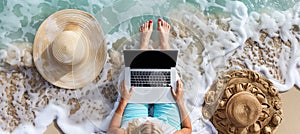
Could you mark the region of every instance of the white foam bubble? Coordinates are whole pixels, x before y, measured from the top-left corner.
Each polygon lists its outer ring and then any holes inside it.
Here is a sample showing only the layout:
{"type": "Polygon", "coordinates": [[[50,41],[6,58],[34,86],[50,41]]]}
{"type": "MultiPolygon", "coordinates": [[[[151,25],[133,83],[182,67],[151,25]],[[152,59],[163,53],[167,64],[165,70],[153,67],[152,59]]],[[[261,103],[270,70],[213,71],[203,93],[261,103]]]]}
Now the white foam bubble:
{"type": "Polygon", "coordinates": [[[7,51],[3,50],[0,50],[0,59],[3,59],[7,57],[7,51]]]}

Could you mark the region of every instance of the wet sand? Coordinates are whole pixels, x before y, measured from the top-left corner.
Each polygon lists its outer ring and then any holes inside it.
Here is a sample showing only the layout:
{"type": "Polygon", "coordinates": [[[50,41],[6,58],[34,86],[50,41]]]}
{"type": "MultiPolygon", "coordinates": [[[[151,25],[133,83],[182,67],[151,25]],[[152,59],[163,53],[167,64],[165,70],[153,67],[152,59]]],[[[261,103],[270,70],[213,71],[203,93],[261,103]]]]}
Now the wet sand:
{"type": "Polygon", "coordinates": [[[300,107],[299,105],[300,101],[300,90],[294,87],[290,90],[286,92],[282,93],[281,92],[281,96],[283,107],[283,120],[281,124],[279,126],[277,132],[279,134],[298,134],[300,129],[300,123],[299,125],[300,119],[300,113],[299,115],[300,107]]]}
{"type": "Polygon", "coordinates": [[[47,129],[45,133],[43,134],[62,134],[62,132],[60,132],[60,130],[56,127],[54,122],[50,124],[47,129]]]}
{"type": "MultiPolygon", "coordinates": [[[[280,93],[280,95],[283,105],[283,120],[281,124],[279,126],[277,132],[276,130],[276,134],[297,134],[299,130],[300,124],[299,126],[300,118],[300,113],[299,115],[300,107],[299,105],[300,101],[300,90],[295,87],[286,92],[280,93]]],[[[55,125],[55,123],[52,123],[52,124],[48,126],[48,128],[45,133],[46,134],[61,134],[59,130],[55,125]]]]}

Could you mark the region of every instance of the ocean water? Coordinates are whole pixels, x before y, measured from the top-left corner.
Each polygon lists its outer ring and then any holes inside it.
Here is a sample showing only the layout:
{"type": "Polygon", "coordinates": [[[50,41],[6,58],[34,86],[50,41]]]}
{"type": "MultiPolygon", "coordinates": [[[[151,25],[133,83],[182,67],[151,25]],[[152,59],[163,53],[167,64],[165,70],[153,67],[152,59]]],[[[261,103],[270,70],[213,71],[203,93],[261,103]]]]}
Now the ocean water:
{"type": "Polygon", "coordinates": [[[159,47],[156,22],[159,17],[168,21],[172,26],[170,41],[172,48],[179,49],[180,53],[178,59],[177,68],[179,75],[183,81],[186,92],[185,100],[192,121],[194,133],[216,133],[210,122],[202,117],[201,107],[205,93],[220,74],[232,69],[250,69],[258,72],[272,81],[281,92],[287,91],[294,86],[300,87],[300,47],[299,43],[300,35],[299,31],[300,19],[299,20],[300,6],[299,0],[244,0],[240,1],[220,0],[155,0],[151,1],[127,0],[45,0],[28,0],[24,1],[10,0],[1,0],[0,7],[0,110],[1,115],[0,124],[0,133],[43,133],[48,125],[54,120],[64,133],[105,133],[118,99],[118,85],[119,77],[122,73],[123,65],[122,50],[127,49],[138,48],[139,40],[139,25],[150,19],[154,21],[154,30],[150,43],[151,48],[155,49],[159,47]],[[77,9],[88,12],[96,18],[103,30],[108,48],[108,59],[97,79],[84,88],[73,90],[61,89],[50,84],[39,75],[32,62],[32,47],[36,31],[40,25],[48,16],[57,11],[68,8],[77,9]]]}

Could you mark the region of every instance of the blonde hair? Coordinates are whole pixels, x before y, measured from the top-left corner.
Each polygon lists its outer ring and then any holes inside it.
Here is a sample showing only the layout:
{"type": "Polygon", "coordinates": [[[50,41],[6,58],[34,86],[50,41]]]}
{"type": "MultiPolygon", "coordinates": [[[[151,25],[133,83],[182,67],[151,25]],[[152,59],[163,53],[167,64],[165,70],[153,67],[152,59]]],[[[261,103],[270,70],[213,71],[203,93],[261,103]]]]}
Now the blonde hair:
{"type": "Polygon", "coordinates": [[[144,123],[139,125],[138,120],[133,120],[132,122],[128,123],[127,134],[163,134],[162,128],[157,125],[153,123],[149,122],[148,121],[144,123]]]}

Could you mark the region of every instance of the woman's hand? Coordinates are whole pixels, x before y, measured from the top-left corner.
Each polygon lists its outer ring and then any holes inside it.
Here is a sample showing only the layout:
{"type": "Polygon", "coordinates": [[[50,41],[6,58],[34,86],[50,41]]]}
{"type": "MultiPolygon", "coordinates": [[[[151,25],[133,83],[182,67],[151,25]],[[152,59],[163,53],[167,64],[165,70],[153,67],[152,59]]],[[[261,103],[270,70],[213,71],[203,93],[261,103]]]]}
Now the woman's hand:
{"type": "Polygon", "coordinates": [[[179,80],[177,80],[177,86],[176,84],[177,87],[176,94],[173,87],[171,87],[171,91],[174,99],[177,103],[182,103],[183,102],[184,92],[183,85],[181,81],[179,80]]]}
{"type": "Polygon", "coordinates": [[[125,80],[123,80],[121,84],[120,90],[121,98],[122,100],[128,102],[128,101],[130,98],[134,90],[134,89],[135,88],[131,87],[129,92],[128,93],[128,89],[127,89],[125,80]]]}

